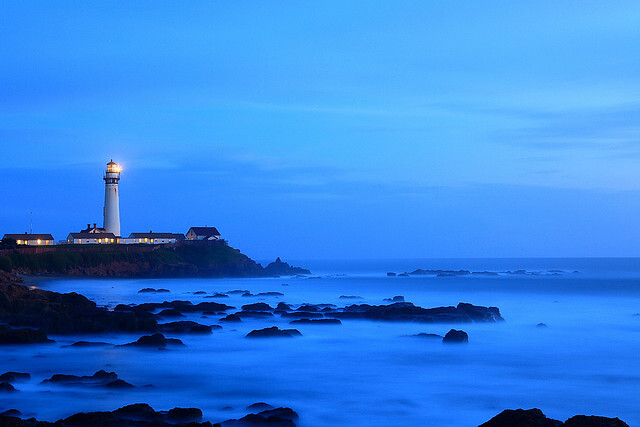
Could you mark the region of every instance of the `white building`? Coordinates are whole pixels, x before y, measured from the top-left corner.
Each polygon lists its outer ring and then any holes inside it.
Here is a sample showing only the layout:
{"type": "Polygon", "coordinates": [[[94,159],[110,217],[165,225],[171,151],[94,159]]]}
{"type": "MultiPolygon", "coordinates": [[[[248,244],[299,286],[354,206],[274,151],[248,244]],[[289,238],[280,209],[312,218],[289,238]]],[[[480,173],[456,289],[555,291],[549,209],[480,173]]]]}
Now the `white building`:
{"type": "Polygon", "coordinates": [[[185,240],[185,236],[181,234],[171,233],[155,233],[151,231],[147,233],[131,233],[128,238],[122,238],[118,240],[122,244],[174,244],[185,240]]]}
{"type": "Polygon", "coordinates": [[[67,244],[115,244],[120,243],[121,239],[112,233],[101,232],[97,233],[93,232],[80,232],[76,233],[70,233],[67,237],[67,244]]]}
{"type": "Polygon", "coordinates": [[[15,240],[17,245],[54,245],[54,237],[50,234],[34,234],[25,232],[24,234],[5,234],[3,238],[15,240]]]}
{"type": "Polygon", "coordinates": [[[191,227],[188,231],[186,235],[186,240],[220,240],[220,234],[218,230],[214,227],[191,227]]]}

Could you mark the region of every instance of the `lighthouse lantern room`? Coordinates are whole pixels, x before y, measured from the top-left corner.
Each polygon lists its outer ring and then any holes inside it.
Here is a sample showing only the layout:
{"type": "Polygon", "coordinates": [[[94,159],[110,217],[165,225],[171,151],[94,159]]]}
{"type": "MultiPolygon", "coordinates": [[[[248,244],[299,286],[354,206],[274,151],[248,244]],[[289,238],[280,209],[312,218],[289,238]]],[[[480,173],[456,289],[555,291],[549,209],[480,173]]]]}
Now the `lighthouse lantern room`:
{"type": "Polygon", "coordinates": [[[120,179],[121,167],[111,159],[111,161],[107,164],[107,168],[103,178],[105,182],[105,200],[103,213],[104,215],[104,223],[103,227],[106,233],[112,233],[116,236],[120,236],[119,196],[118,189],[118,183],[120,179]]]}

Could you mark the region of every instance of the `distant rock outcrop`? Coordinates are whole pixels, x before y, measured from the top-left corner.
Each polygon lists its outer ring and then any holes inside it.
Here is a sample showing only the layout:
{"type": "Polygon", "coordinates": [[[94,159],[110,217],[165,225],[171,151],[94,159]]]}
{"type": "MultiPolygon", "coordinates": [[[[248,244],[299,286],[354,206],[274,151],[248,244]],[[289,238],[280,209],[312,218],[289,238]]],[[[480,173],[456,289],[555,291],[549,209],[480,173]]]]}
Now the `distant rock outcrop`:
{"type": "Polygon", "coordinates": [[[267,265],[264,269],[265,274],[270,276],[295,275],[307,275],[312,273],[308,270],[300,267],[294,267],[283,261],[278,257],[275,261],[267,265]]]}
{"type": "Polygon", "coordinates": [[[568,419],[564,422],[546,417],[542,411],[537,408],[526,410],[522,409],[510,410],[505,410],[488,421],[478,427],[558,427],[562,426],[567,427],[629,427],[628,424],[618,418],[612,418],[597,416],[576,415],[568,419]]]}
{"type": "Polygon", "coordinates": [[[426,323],[454,323],[477,322],[492,322],[503,321],[498,308],[478,306],[466,303],[460,303],[455,307],[423,308],[408,302],[399,302],[393,304],[376,306],[365,304],[347,306],[342,311],[326,312],[324,316],[346,319],[350,318],[389,321],[410,321],[426,323]]]}
{"type": "Polygon", "coordinates": [[[252,331],[245,336],[251,338],[261,338],[284,337],[289,338],[303,335],[296,329],[280,329],[275,326],[271,327],[252,331]]]}

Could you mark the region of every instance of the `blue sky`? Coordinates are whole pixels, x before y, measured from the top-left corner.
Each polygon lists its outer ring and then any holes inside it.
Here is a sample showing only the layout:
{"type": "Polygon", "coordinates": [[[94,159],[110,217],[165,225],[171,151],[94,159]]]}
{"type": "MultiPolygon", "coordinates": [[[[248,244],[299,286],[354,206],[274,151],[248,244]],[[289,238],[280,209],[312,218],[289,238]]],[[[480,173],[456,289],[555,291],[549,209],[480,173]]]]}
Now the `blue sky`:
{"type": "Polygon", "coordinates": [[[640,256],[640,3],[633,1],[472,1],[421,1],[223,2],[1,2],[0,7],[0,108],[1,190],[0,233],[25,231],[32,211],[35,232],[52,232],[57,240],[91,222],[102,223],[103,170],[110,157],[124,165],[121,189],[122,231],[185,231],[191,225],[215,225],[233,245],[256,258],[506,257],[533,256],[640,256]]]}

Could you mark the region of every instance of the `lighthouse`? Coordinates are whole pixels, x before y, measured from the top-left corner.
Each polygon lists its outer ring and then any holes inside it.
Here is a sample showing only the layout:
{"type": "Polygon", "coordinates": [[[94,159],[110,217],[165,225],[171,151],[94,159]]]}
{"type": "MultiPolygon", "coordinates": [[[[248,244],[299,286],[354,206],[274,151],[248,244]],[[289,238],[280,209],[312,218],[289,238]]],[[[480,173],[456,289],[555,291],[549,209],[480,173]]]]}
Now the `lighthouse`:
{"type": "Polygon", "coordinates": [[[107,168],[103,178],[105,182],[105,200],[103,213],[104,215],[104,220],[103,227],[106,233],[112,233],[116,236],[120,236],[119,196],[118,189],[118,183],[120,179],[121,167],[111,159],[111,161],[107,164],[107,168]]]}

